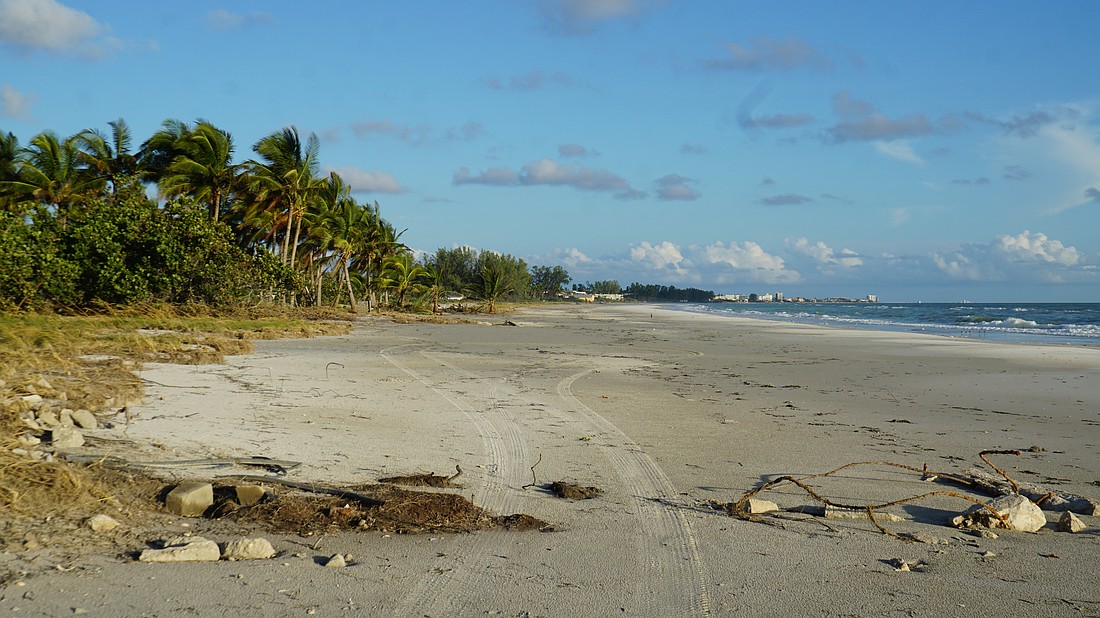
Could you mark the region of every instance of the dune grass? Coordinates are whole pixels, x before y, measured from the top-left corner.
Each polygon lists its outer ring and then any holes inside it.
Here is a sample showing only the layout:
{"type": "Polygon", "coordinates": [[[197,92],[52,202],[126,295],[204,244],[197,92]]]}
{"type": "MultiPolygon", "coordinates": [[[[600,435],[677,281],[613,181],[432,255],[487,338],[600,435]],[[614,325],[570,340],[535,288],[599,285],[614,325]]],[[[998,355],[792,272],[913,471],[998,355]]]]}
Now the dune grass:
{"type": "Polygon", "coordinates": [[[351,330],[351,317],[348,313],[313,310],[290,310],[276,307],[227,310],[198,306],[146,306],[77,315],[39,314],[0,314],[0,542],[13,521],[30,518],[81,517],[115,495],[111,488],[104,487],[93,470],[57,459],[33,458],[16,451],[38,434],[24,422],[33,405],[26,397],[33,394],[44,398],[40,405],[55,410],[84,408],[96,414],[123,407],[141,396],[141,384],[135,372],[146,362],[197,364],[222,362],[224,356],[252,352],[251,340],[341,334],[351,330]]]}

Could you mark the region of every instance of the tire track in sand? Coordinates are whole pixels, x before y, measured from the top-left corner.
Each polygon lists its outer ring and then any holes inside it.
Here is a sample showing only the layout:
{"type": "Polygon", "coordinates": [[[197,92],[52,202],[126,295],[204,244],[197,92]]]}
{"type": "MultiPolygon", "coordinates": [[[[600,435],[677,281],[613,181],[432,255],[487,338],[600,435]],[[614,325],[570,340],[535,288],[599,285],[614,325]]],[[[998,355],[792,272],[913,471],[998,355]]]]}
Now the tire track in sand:
{"type": "Polygon", "coordinates": [[[565,378],[556,385],[559,397],[597,429],[615,442],[602,450],[627,488],[628,493],[638,502],[636,517],[643,541],[651,540],[655,546],[642,549],[642,557],[649,572],[638,581],[644,585],[647,599],[666,603],[673,598],[678,601],[678,607],[653,607],[665,615],[697,616],[710,614],[710,604],[706,584],[706,573],[695,534],[683,512],[654,502],[653,498],[675,495],[676,489],[663,472],[641,447],[609,421],[579,400],[572,391],[572,385],[579,379],[593,373],[596,369],[590,368],[565,378]]]}
{"type": "MultiPolygon", "coordinates": [[[[493,379],[488,389],[481,393],[473,392],[485,379],[425,351],[429,346],[412,344],[383,349],[380,354],[385,360],[437,394],[462,413],[470,421],[481,438],[487,461],[483,484],[473,490],[475,503],[493,513],[503,515],[518,512],[520,504],[526,498],[521,494],[524,475],[529,469],[527,444],[507,412],[507,398],[503,380],[493,379]],[[415,356],[429,361],[436,369],[414,368],[413,363],[403,357],[415,356]]],[[[437,571],[423,577],[396,606],[395,615],[431,615],[461,613],[467,609],[475,590],[477,578],[500,550],[491,538],[479,538],[476,542],[464,544],[461,562],[454,569],[437,571]]]]}

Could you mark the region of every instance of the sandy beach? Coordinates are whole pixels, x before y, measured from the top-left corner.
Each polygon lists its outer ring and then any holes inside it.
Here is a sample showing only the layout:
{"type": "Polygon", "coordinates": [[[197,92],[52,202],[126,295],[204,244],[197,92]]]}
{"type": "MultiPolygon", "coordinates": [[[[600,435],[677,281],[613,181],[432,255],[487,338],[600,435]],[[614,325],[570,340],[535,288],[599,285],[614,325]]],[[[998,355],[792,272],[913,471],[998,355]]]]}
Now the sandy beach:
{"type": "MultiPolygon", "coordinates": [[[[669,616],[740,615],[905,616],[1100,616],[1100,518],[1081,515],[1089,530],[1075,535],[1056,531],[1053,522],[1036,534],[999,530],[995,539],[952,528],[946,522],[971,504],[944,495],[887,509],[905,520],[886,524],[891,531],[935,542],[907,542],[881,533],[869,521],[835,520],[787,511],[758,523],[732,517],[718,508],[773,477],[821,473],[854,461],[887,461],[949,473],[982,466],[977,454],[984,449],[1022,449],[1023,455],[995,460],[1018,480],[1100,499],[1100,349],[1007,344],[902,333],[860,331],[703,315],[641,305],[547,305],[467,324],[399,324],[369,316],[348,336],[257,342],[257,353],[209,366],[148,365],[143,405],[131,407],[132,420],[100,435],[133,442],[121,455],[135,460],[258,456],[301,461],[292,479],[351,485],[399,474],[462,472],[458,492],[495,514],[525,513],[554,524],[557,531],[406,535],[343,532],[310,537],[267,535],[281,555],[271,561],[149,565],[114,556],[96,556],[0,588],[0,611],[22,616],[312,615],[417,616],[669,616]],[[559,480],[600,487],[602,495],[582,502],[559,499],[538,486],[559,480]],[[354,556],[347,569],[325,569],[317,560],[337,552],[354,556]]],[[[860,504],[891,501],[943,488],[897,468],[865,465],[813,482],[830,499],[860,504]]],[[[760,495],[786,508],[821,505],[793,486],[760,495]]],[[[149,539],[205,529],[203,520],[166,519],[149,539]]],[[[215,478],[225,471],[188,470],[196,478],[215,478]]]]}

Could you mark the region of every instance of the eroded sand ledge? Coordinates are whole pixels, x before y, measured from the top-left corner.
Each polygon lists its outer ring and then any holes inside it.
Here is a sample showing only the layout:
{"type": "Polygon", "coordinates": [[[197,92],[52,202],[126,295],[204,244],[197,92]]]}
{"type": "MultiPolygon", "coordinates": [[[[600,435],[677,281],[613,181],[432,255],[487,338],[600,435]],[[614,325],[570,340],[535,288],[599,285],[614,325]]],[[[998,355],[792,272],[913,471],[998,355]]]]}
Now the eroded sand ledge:
{"type": "MultiPolygon", "coordinates": [[[[944,498],[894,509],[909,519],[890,528],[940,538],[945,544],[904,543],[882,535],[865,522],[776,521],[786,528],[740,521],[704,507],[707,502],[730,502],[768,477],[822,472],[852,461],[884,460],[952,472],[974,465],[980,449],[1044,449],[1003,463],[1027,480],[1096,498],[1100,476],[1100,349],[993,344],[920,335],[834,329],[685,313],[648,306],[558,306],[524,309],[510,326],[397,324],[367,319],[350,336],[257,343],[258,353],[218,366],[149,368],[146,401],[125,434],[139,443],[160,443],[141,457],[263,456],[304,461],[294,478],[352,484],[397,474],[464,469],[462,493],[494,512],[525,512],[558,525],[560,532],[393,537],[347,533],[318,539],[271,538],[286,556],[264,564],[152,565],[103,561],[95,569],[30,579],[33,602],[15,602],[9,587],[2,602],[29,615],[49,615],[79,607],[105,614],[167,613],[277,615],[357,611],[365,615],[646,615],[908,615],[1076,615],[1100,613],[1100,586],[1093,574],[1100,547],[1096,517],[1085,534],[1007,532],[986,540],[942,526],[948,516],[969,506],[944,498]],[[537,481],[569,480],[604,489],[595,501],[566,502],[531,487],[531,467],[541,455],[537,481]],[[352,553],[359,564],[339,571],[319,569],[313,556],[352,553]],[[897,558],[926,565],[916,572],[895,572],[897,558]]],[[[915,476],[863,467],[821,485],[831,497],[851,502],[890,500],[929,490],[915,476]]],[[[788,507],[813,503],[801,492],[783,490],[764,496],[788,507]]]]}

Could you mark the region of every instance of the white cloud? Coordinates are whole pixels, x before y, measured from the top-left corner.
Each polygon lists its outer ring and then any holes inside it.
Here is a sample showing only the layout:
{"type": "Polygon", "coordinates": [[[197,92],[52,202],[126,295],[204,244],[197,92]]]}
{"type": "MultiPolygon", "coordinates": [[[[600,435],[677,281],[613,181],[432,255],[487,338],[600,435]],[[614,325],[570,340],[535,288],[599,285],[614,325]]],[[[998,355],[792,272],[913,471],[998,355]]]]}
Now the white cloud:
{"type": "Polygon", "coordinates": [[[633,261],[644,263],[657,270],[669,267],[679,270],[685,260],[678,246],[673,243],[666,241],[653,245],[646,241],[644,241],[630,249],[630,256],[633,261]]]}
{"type": "Polygon", "coordinates": [[[989,278],[988,276],[984,275],[981,267],[964,254],[958,253],[947,257],[937,253],[932,255],[932,259],[936,267],[952,278],[977,281],[989,278]]]}
{"type": "Polygon", "coordinates": [[[594,150],[578,144],[572,143],[562,144],[558,146],[559,155],[564,158],[575,157],[583,157],[598,156],[598,152],[594,150]]]}
{"type": "Polygon", "coordinates": [[[832,248],[825,242],[798,238],[786,240],[786,260],[753,241],[715,242],[703,245],[680,245],[672,241],[642,241],[624,248],[608,248],[609,253],[594,258],[576,249],[559,250],[530,263],[563,264],[576,281],[615,279],[625,285],[632,282],[698,287],[720,291],[746,292],[761,286],[789,286],[787,292],[806,294],[816,287],[822,295],[851,294],[843,290],[863,290],[906,295],[918,290],[937,290],[950,296],[977,294],[976,290],[1001,289],[1035,297],[1053,289],[1045,286],[1062,284],[1066,290],[1087,290],[1100,282],[1100,270],[1095,257],[1040,233],[1027,231],[998,236],[987,243],[965,243],[952,250],[885,253],[832,248]]]}
{"type": "Polygon", "coordinates": [[[898,227],[906,223],[911,217],[911,211],[907,208],[895,208],[890,211],[890,227],[898,227]]]}
{"type": "Polygon", "coordinates": [[[728,55],[722,58],[709,60],[703,63],[705,67],[717,70],[748,71],[754,72],[767,70],[786,71],[805,69],[816,71],[830,71],[834,66],[832,59],[822,54],[807,42],[796,39],[777,40],[759,36],[748,45],[742,45],[738,43],[730,43],[727,47],[728,55]]]}
{"type": "Polygon", "coordinates": [[[351,188],[353,192],[361,192],[395,194],[405,193],[407,189],[401,185],[393,175],[385,172],[375,172],[363,170],[353,167],[343,167],[335,170],[351,188]]]}
{"type": "Polygon", "coordinates": [[[957,251],[945,254],[934,253],[931,258],[936,267],[951,278],[974,281],[999,281],[1053,283],[1064,283],[1096,280],[1098,274],[1096,265],[1089,262],[1087,255],[1073,247],[1051,238],[1042,233],[1026,231],[1016,235],[1000,235],[988,244],[965,244],[957,251]]]}
{"type": "Polygon", "coordinates": [[[858,267],[863,265],[863,260],[858,253],[847,248],[841,249],[839,255],[823,241],[812,243],[806,238],[802,237],[792,241],[787,239],[787,246],[794,252],[811,257],[822,265],[836,265],[846,268],[858,267]]]}
{"type": "Polygon", "coordinates": [[[626,181],[619,176],[609,172],[590,168],[565,166],[549,158],[544,158],[525,165],[522,169],[521,180],[522,184],[541,185],[556,185],[571,186],[578,189],[594,191],[609,191],[622,190],[628,188],[626,181]]]}
{"type": "Polygon", "coordinates": [[[4,84],[0,90],[0,115],[20,119],[29,119],[31,106],[36,99],[36,95],[20,92],[8,84],[4,84]]]}
{"type": "Polygon", "coordinates": [[[1043,262],[1058,264],[1066,266],[1074,266],[1081,263],[1083,259],[1083,254],[1073,247],[1067,247],[1060,241],[1048,238],[1045,234],[1041,233],[1032,234],[1027,230],[1015,236],[1004,235],[997,237],[994,243],[995,249],[1014,261],[1043,262]]]}
{"type": "MultiPolygon", "coordinates": [[[[878,111],[872,103],[852,98],[848,92],[840,92],[833,96],[834,111],[841,121],[825,130],[824,142],[838,144],[854,141],[866,141],[889,142],[896,140],[956,131],[965,126],[956,118],[948,115],[935,122],[920,112],[897,118],[892,118],[878,111]]],[[[884,154],[900,154],[905,157],[905,149],[892,149],[888,147],[884,154]]],[[[909,157],[915,156],[909,150],[909,157]]]]}
{"type": "Polygon", "coordinates": [[[208,12],[204,16],[204,20],[208,28],[212,30],[226,30],[237,29],[257,24],[263,24],[275,22],[272,13],[256,11],[240,14],[231,12],[223,9],[208,12]]]}
{"type": "MultiPolygon", "coordinates": [[[[1082,125],[1072,127],[1059,125],[1049,125],[1039,130],[1037,146],[1047,153],[1049,157],[1059,164],[1061,173],[1067,175],[1067,184],[1072,188],[1059,204],[1050,210],[1051,214],[1096,202],[1089,190],[1100,185],[1100,129],[1090,125],[1082,125]]],[[[1036,145],[1034,138],[1028,145],[1036,145]]]]}
{"type": "Polygon", "coordinates": [[[689,185],[695,182],[695,180],[675,174],[669,174],[657,180],[657,193],[658,199],[665,201],[693,201],[699,198],[701,194],[689,185]]]}
{"type": "Polygon", "coordinates": [[[917,155],[907,143],[898,141],[876,141],[874,144],[876,151],[891,158],[901,161],[918,165],[923,166],[925,162],[921,157],[917,155]]]}
{"type": "Polygon", "coordinates": [[[101,56],[114,42],[102,38],[108,29],[86,13],[66,6],[53,0],[0,0],[0,41],[27,51],[40,50],[55,53],[73,53],[90,56],[101,56]]]}
{"type": "Polygon", "coordinates": [[[460,126],[450,127],[439,130],[429,124],[425,123],[416,126],[399,123],[386,119],[368,119],[351,123],[349,127],[356,137],[364,140],[379,137],[388,137],[416,145],[422,145],[435,142],[471,141],[484,134],[485,130],[483,125],[476,121],[469,121],[460,126]]]}
{"type": "Polygon", "coordinates": [[[453,174],[452,181],[453,185],[476,184],[495,186],[565,186],[584,191],[603,192],[614,192],[617,199],[636,199],[646,194],[635,189],[622,177],[609,171],[579,166],[567,166],[548,158],[544,158],[526,164],[518,171],[500,167],[492,168],[476,174],[471,173],[468,168],[461,168],[453,174]]]}
{"type": "Polygon", "coordinates": [[[710,149],[704,145],[689,143],[683,143],[678,151],[682,154],[691,155],[705,155],[710,153],[710,149]]]}
{"type": "Polygon", "coordinates": [[[586,33],[600,23],[627,18],[635,18],[657,6],[663,5],[663,0],[539,0],[538,4],[543,20],[544,27],[555,34],[574,35],[586,33]]]}
{"type": "Polygon", "coordinates": [[[726,282],[734,280],[767,283],[795,282],[801,279],[800,275],[795,271],[788,269],[783,258],[768,253],[757,243],[750,241],[740,243],[734,242],[727,244],[719,242],[700,248],[707,264],[721,266],[723,270],[730,270],[722,279],[726,282]]]}

